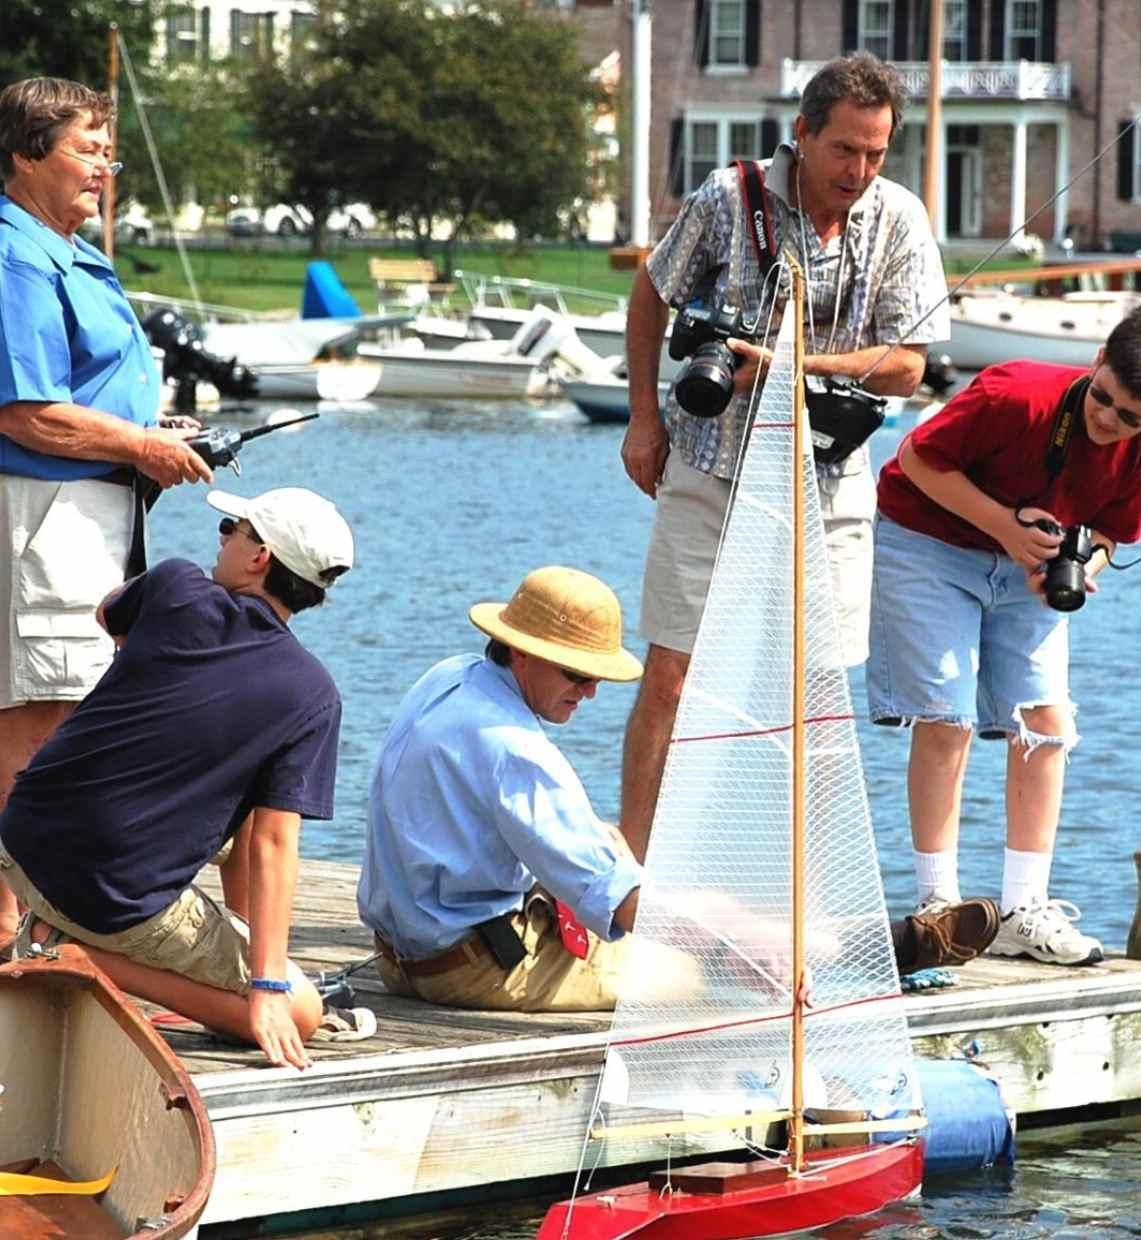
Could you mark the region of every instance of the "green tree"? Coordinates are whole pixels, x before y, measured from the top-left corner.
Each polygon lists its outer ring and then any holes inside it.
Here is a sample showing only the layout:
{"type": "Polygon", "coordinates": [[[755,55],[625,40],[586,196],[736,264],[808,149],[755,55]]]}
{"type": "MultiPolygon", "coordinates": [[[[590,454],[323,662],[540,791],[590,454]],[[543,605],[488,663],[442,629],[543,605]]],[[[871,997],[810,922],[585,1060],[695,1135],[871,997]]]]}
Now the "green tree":
{"type": "Polygon", "coordinates": [[[246,71],[246,104],[254,137],[266,151],[265,172],[260,189],[265,197],[303,205],[312,216],[311,249],[317,254],[323,249],[324,225],[331,209],[360,197],[358,168],[364,165],[382,169],[394,168],[402,146],[395,132],[377,125],[377,102],[399,93],[397,82],[409,84],[409,66],[394,66],[388,49],[404,45],[404,24],[398,11],[384,39],[385,52],[375,59],[343,44],[347,25],[342,11],[359,7],[352,1],[318,0],[316,22],[307,46],[292,48],[289,55],[267,57],[246,71]]]}
{"type": "Polygon", "coordinates": [[[168,6],[167,0],[60,0],[2,0],[0,7],[0,86],[32,76],[50,76],[74,79],[96,89],[107,89],[110,63],[108,33],[112,24],[116,22],[135,63],[145,65],[153,43],[156,23],[168,6]]]}
{"type": "Polygon", "coordinates": [[[450,270],[457,241],[477,235],[494,222],[513,222],[521,234],[549,230],[557,215],[584,194],[587,181],[588,115],[597,96],[572,27],[545,18],[511,0],[473,0],[445,12],[421,0],[364,0],[342,8],[350,32],[347,43],[384,60],[388,91],[375,97],[376,127],[399,137],[404,148],[398,161],[357,162],[352,173],[364,196],[413,229],[424,250],[434,224],[449,224],[445,263],[450,270]],[[413,46],[394,48],[389,43],[393,8],[404,14],[413,46]],[[399,76],[394,60],[415,71],[399,76]]]}
{"type": "Polygon", "coordinates": [[[240,188],[259,154],[251,142],[251,126],[245,114],[243,87],[226,65],[211,64],[206,66],[184,65],[165,77],[154,77],[142,100],[135,100],[129,91],[120,92],[119,146],[127,165],[122,177],[124,191],[156,210],[164,206],[154,161],[150,158],[142,132],[142,116],[145,112],[163,174],[174,203],[193,200],[205,206],[223,207],[228,196],[240,188]]]}

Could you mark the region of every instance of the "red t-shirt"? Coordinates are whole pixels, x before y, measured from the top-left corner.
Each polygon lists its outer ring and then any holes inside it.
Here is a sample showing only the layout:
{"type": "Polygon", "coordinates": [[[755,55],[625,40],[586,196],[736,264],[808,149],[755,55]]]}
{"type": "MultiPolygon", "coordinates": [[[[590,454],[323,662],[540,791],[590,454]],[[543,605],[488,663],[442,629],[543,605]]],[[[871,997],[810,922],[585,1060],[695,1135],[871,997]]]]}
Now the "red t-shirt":
{"type": "MultiPolygon", "coordinates": [[[[1064,526],[1083,524],[1099,530],[1116,542],[1132,543],[1141,539],[1141,436],[1109,445],[1094,445],[1086,435],[1084,415],[1075,420],[1064,462],[1052,484],[1045,463],[1057,410],[1071,383],[1086,373],[1083,369],[1029,361],[1015,361],[985,368],[937,414],[911,432],[909,442],[925,464],[941,472],[959,470],[991,498],[1012,508],[1021,503],[1045,509],[1064,526]]],[[[953,545],[1002,553],[1002,547],[981,530],[939,505],[906,477],[896,456],[884,465],[878,480],[878,510],[898,524],[953,545]]]]}

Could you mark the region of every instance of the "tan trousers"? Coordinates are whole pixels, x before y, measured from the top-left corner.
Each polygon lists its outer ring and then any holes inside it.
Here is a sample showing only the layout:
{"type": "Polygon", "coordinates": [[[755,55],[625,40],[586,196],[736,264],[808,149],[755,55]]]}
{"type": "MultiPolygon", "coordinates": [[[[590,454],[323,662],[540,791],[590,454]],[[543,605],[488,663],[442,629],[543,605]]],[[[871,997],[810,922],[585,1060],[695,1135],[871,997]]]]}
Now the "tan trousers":
{"type": "Polygon", "coordinates": [[[553,909],[544,898],[531,898],[524,911],[513,915],[513,923],[529,954],[508,973],[490,955],[466,944],[463,950],[467,960],[446,972],[429,975],[409,974],[393,961],[379,957],[377,969],[389,992],[445,1006],[473,1009],[532,1011],[612,1011],[620,994],[647,999],[691,996],[701,990],[701,970],[695,961],[684,953],[629,934],[610,944],[591,934],[589,954],[581,959],[566,951],[561,942],[553,909]]]}

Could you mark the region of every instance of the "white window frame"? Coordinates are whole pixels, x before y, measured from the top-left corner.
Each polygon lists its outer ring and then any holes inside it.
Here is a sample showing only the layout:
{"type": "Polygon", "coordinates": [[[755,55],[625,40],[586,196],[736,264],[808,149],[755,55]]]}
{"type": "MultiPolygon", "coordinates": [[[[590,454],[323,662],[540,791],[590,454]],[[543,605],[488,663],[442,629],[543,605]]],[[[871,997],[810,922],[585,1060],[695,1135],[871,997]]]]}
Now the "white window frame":
{"type": "Polygon", "coordinates": [[[968,59],[968,40],[969,8],[971,0],[943,0],[943,26],[944,34],[943,39],[942,58],[949,63],[965,63],[968,59]],[[950,25],[947,19],[951,9],[958,9],[961,14],[960,34],[947,35],[950,25]],[[957,55],[948,55],[948,48],[957,44],[957,55]]]}
{"type": "Polygon", "coordinates": [[[708,28],[709,60],[705,71],[715,74],[731,74],[747,71],[746,56],[747,52],[746,41],[747,5],[750,0],[709,0],[708,11],[708,28]],[[718,38],[737,39],[739,51],[737,58],[718,59],[718,38]],[[735,30],[720,30],[719,25],[720,17],[728,8],[730,4],[739,9],[739,18],[735,30]]]}
{"type": "Polygon", "coordinates": [[[1132,141],[1133,158],[1132,167],[1132,191],[1130,201],[1135,204],[1141,202],[1141,109],[1137,109],[1134,114],[1133,120],[1132,141]]]}
{"type": "Polygon", "coordinates": [[[1041,0],[1006,0],[1004,51],[1004,59],[1008,61],[1024,60],[1035,61],[1041,60],[1042,44],[1042,28],[1043,12],[1041,0]],[[1036,24],[1033,30],[1021,27],[1016,29],[1014,25],[1014,14],[1018,7],[1032,4],[1035,8],[1036,16],[1036,24]],[[1031,57],[1015,56],[1014,49],[1015,40],[1025,39],[1032,36],[1035,44],[1035,54],[1031,57]]]}
{"type": "MultiPolygon", "coordinates": [[[[716,126],[716,155],[712,163],[713,169],[727,166],[731,158],[758,158],[759,154],[763,120],[775,119],[761,109],[745,109],[736,108],[730,113],[697,113],[687,115],[684,128],[684,193],[689,194],[698,188],[707,173],[696,177],[693,170],[694,160],[694,125],[716,126]],[[754,154],[731,151],[730,131],[733,125],[752,126],[754,133],[754,154]]],[[[702,165],[712,162],[704,155],[701,160],[702,165]]]]}
{"type": "Polygon", "coordinates": [[[894,0],[860,0],[858,11],[858,33],[857,44],[860,49],[871,51],[882,59],[888,60],[896,58],[893,46],[893,36],[895,21],[894,0]],[[885,25],[872,31],[869,20],[869,10],[873,7],[877,10],[882,10],[886,13],[885,25]],[[882,48],[868,46],[871,39],[883,40],[882,48]]]}
{"type": "Polygon", "coordinates": [[[202,19],[200,11],[193,10],[172,12],[168,15],[167,34],[167,62],[173,66],[196,63],[200,60],[202,48],[202,19]],[[181,21],[188,23],[181,29],[174,28],[181,21]],[[180,51],[176,55],[176,49],[190,49],[180,51]]]}

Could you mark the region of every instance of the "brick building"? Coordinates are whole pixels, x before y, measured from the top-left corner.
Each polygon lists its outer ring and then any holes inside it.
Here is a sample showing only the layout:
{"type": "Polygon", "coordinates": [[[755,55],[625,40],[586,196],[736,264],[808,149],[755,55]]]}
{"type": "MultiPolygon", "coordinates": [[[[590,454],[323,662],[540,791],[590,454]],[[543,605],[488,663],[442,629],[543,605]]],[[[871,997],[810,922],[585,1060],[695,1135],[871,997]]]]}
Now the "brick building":
{"type": "MultiPolygon", "coordinates": [[[[1052,197],[1100,150],[1124,132],[1124,137],[1031,222],[1027,229],[1054,243],[1072,235],[1079,248],[1141,247],[1141,97],[1141,2],[1130,0],[943,0],[942,171],[937,230],[940,239],[1002,238],[1052,197]]],[[[651,236],[660,235],[684,197],[710,169],[740,157],[765,157],[791,130],[800,90],[820,63],[849,49],[866,48],[898,65],[912,98],[904,126],[895,138],[886,174],[923,193],[930,0],[644,0],[652,6],[652,95],[650,145],[651,236]]],[[[597,55],[607,32],[629,65],[630,5],[601,0],[557,0],[553,5],[582,23],[585,55],[597,55]]]]}

